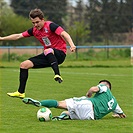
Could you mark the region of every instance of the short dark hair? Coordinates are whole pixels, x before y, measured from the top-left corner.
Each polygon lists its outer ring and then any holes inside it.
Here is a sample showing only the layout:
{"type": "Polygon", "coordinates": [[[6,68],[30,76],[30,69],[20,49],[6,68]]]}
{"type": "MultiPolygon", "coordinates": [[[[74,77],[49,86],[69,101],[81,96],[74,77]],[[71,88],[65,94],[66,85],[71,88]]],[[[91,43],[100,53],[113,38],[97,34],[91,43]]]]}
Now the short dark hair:
{"type": "Polygon", "coordinates": [[[111,89],[111,82],[107,80],[100,80],[99,83],[104,82],[105,82],[109,85],[110,91],[111,89]]]}
{"type": "Polygon", "coordinates": [[[39,17],[41,19],[45,18],[44,17],[44,15],[42,11],[40,11],[42,10],[37,8],[32,10],[31,10],[29,14],[29,17],[35,19],[33,18],[39,17]]]}

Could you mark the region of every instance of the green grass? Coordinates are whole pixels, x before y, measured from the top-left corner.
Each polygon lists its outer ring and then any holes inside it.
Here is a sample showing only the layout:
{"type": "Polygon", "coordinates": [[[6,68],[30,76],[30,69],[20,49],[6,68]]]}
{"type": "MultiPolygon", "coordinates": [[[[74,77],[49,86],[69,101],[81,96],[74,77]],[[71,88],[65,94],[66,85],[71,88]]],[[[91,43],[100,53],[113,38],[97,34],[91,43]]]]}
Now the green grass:
{"type": "MultiPolygon", "coordinates": [[[[39,122],[36,117],[36,113],[39,108],[31,105],[26,105],[20,100],[22,99],[8,97],[6,93],[9,92],[16,91],[18,87],[19,69],[19,63],[12,63],[2,62],[0,70],[0,108],[1,112],[0,117],[0,133],[52,133],[97,133],[132,133],[133,131],[132,116],[133,118],[132,105],[133,105],[132,100],[133,99],[132,92],[132,68],[130,65],[130,61],[125,60],[121,61],[100,61],[102,62],[94,61],[93,65],[89,65],[89,61],[72,61],[74,62],[67,61],[60,66],[61,73],[64,80],[63,84],[59,84],[53,80],[53,73],[51,68],[39,69],[37,70],[32,68],[29,72],[29,78],[27,83],[26,92],[26,96],[29,97],[40,100],[45,99],[52,99],[63,100],[63,99],[75,96],[80,96],[85,95],[88,89],[92,86],[97,84],[100,79],[109,79],[112,83],[112,91],[114,95],[119,103],[121,107],[127,116],[127,118],[123,119],[115,119],[111,117],[112,113],[100,120],[94,121],[83,120],[85,121],[77,120],[59,121],[43,122],[39,122]]],[[[59,115],[62,111],[61,109],[57,109],[51,108],[53,115],[59,115]]]]}

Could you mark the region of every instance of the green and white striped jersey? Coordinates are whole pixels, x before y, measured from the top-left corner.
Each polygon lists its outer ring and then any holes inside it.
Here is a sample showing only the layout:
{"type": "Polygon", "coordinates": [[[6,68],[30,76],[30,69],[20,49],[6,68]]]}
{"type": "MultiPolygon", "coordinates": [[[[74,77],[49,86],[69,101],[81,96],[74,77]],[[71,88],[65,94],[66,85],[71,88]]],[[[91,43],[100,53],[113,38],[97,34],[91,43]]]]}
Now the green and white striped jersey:
{"type": "Polygon", "coordinates": [[[115,112],[117,106],[120,114],[121,112],[122,114],[122,111],[119,106],[116,100],[116,99],[112,94],[109,88],[107,88],[107,86],[103,84],[99,84],[98,86],[99,90],[94,96],[94,97],[88,99],[92,102],[94,109],[94,118],[96,119],[100,119],[109,113],[114,111],[115,112]]]}

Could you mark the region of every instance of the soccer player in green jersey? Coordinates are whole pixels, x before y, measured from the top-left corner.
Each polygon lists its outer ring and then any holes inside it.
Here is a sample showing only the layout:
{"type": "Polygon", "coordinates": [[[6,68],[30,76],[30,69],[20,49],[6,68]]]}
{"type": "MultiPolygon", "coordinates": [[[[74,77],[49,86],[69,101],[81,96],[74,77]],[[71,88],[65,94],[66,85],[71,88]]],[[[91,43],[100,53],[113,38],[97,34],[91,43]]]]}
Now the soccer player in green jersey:
{"type": "Polygon", "coordinates": [[[115,97],[112,95],[111,90],[111,83],[107,80],[101,80],[97,86],[94,86],[89,89],[86,95],[87,96],[78,97],[80,98],[75,97],[63,100],[64,101],[50,100],[45,100],[39,101],[29,98],[25,98],[24,97],[23,102],[27,104],[32,104],[39,107],[40,106],[44,106],[50,108],[54,107],[55,108],[59,108],[67,110],[59,116],[55,117],[53,117],[53,119],[60,120],[71,118],[70,119],[89,120],[96,120],[100,119],[111,112],[115,113],[115,117],[116,115],[121,118],[125,118],[126,116],[120,107],[115,97]],[[95,93],[95,94],[92,98],[92,94],[95,93]]]}

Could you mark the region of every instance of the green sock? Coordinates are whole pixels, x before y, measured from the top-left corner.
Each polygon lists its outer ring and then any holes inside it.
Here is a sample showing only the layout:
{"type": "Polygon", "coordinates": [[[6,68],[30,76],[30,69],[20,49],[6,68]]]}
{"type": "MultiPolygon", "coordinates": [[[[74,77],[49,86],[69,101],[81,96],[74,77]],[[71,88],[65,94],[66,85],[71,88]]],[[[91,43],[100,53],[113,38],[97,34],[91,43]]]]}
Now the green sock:
{"type": "Polygon", "coordinates": [[[41,105],[49,108],[50,108],[54,107],[55,109],[58,105],[58,104],[57,100],[44,100],[40,101],[41,105]]]}

